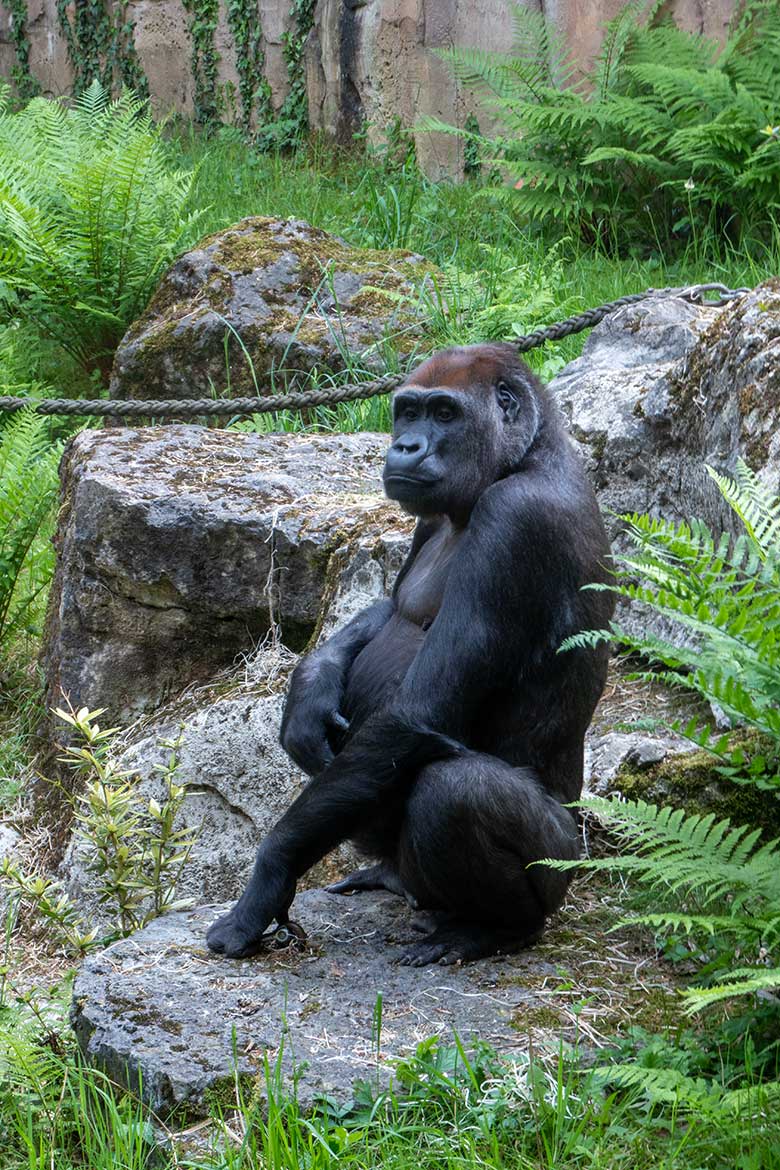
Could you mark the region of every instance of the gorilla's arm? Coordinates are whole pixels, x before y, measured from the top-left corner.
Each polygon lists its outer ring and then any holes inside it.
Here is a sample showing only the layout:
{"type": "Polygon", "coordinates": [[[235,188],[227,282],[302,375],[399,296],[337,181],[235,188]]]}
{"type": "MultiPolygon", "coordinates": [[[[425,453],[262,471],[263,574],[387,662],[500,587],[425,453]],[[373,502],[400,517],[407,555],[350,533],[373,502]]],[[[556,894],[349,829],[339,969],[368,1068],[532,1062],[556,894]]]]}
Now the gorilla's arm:
{"type": "Polygon", "coordinates": [[[530,493],[520,474],[489,487],[478,503],[446,587],[440,611],[392,704],[367,721],[328,767],[309,783],[260,846],[251,882],[233,910],[211,929],[209,945],[233,955],[253,953],[271,920],[286,917],[297,879],[338,843],[352,835],[366,813],[409,787],[424,764],[463,753],[469,719],[486,697],[505,686],[511,673],[559,643],[572,619],[579,579],[562,550],[572,549],[572,541],[563,539],[555,500],[530,493]]]}
{"type": "MultiPolygon", "coordinates": [[[[374,639],[391,617],[394,609],[394,601],[386,597],[360,613],[321,646],[302,659],[293,672],[284,708],[280,734],[282,747],[298,766],[310,776],[314,776],[332,763],[335,754],[334,743],[338,743],[347,729],[346,721],[341,713],[341,705],[350,669],[358,654],[374,639]]],[[[436,523],[420,522],[416,526],[410,551],[398,575],[394,588],[394,596],[422,547],[436,529],[436,523]]]]}
{"type": "Polygon", "coordinates": [[[305,657],[294,670],[284,708],[280,737],[283,748],[303,771],[312,776],[324,769],[334,758],[332,740],[346,730],[347,723],[339,712],[350,667],[359,653],[380,631],[392,615],[393,605],[391,599],[383,599],[360,613],[321,646],[305,657]]]}

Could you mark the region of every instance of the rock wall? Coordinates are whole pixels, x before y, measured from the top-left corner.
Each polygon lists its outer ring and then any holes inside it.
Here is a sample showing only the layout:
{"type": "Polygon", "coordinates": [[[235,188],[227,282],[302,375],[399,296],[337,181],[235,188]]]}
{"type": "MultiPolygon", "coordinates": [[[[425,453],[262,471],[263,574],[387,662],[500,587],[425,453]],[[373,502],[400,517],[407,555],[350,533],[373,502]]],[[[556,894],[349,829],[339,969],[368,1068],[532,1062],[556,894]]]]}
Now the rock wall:
{"type": "MultiPolygon", "coordinates": [[[[396,116],[407,126],[426,113],[459,123],[468,111],[470,100],[432,50],[456,45],[503,51],[511,42],[511,0],[317,0],[314,25],[306,46],[306,77],[311,125],[339,139],[349,139],[356,128],[367,122],[370,134],[380,137],[396,116]]],[[[192,114],[194,87],[190,61],[190,19],[180,0],[131,0],[126,6],[127,20],[134,22],[137,55],[149,82],[154,107],[158,113],[192,114]]],[[[27,0],[31,71],[47,95],[68,93],[74,78],[58,17],[56,0],[27,0]]],[[[584,68],[598,52],[603,24],[623,8],[626,0],[525,0],[531,7],[543,11],[560,28],[575,60],[584,68]]],[[[265,48],[265,72],[277,110],[290,87],[283,51],[283,39],[292,21],[290,0],[257,0],[265,48]]],[[[722,38],[736,0],[671,0],[667,7],[684,27],[722,38]]],[[[215,37],[224,118],[230,120],[232,100],[238,81],[235,46],[227,17],[226,0],[221,0],[215,37]]],[[[459,170],[461,144],[446,136],[420,135],[417,152],[427,171],[434,176],[459,170]]],[[[10,78],[16,62],[8,0],[0,0],[0,76],[10,78]]]]}

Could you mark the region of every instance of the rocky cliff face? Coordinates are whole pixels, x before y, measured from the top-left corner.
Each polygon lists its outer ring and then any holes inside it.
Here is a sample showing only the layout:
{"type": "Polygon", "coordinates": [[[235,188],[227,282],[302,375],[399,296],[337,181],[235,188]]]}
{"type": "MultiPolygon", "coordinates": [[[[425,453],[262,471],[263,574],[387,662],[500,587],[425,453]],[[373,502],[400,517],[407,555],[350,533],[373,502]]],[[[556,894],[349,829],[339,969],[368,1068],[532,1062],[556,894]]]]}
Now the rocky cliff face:
{"type": "MultiPolygon", "coordinates": [[[[318,0],[306,49],[306,78],[311,125],[341,139],[349,139],[354,130],[366,122],[370,135],[381,137],[396,116],[407,126],[426,113],[460,123],[469,109],[469,100],[434,50],[455,45],[503,51],[512,40],[511,0],[318,0]]],[[[191,116],[194,110],[194,83],[191,66],[190,19],[180,0],[129,0],[125,17],[135,25],[134,39],[140,64],[148,79],[154,107],[160,113],[175,112],[191,116]]],[[[27,32],[31,43],[30,69],[47,95],[68,93],[74,76],[54,0],[28,0],[27,32]]],[[[624,6],[624,0],[526,0],[530,7],[544,12],[560,29],[576,61],[585,67],[599,50],[602,26],[624,6]]],[[[296,33],[289,0],[257,0],[265,59],[264,69],[276,110],[280,108],[290,86],[283,49],[285,33],[296,33]]],[[[674,0],[667,6],[682,26],[721,38],[735,0],[674,0]]],[[[238,86],[235,42],[222,0],[213,40],[219,59],[218,89],[228,121],[238,86]]],[[[459,171],[461,144],[448,136],[418,135],[418,157],[432,176],[459,171]]],[[[16,62],[9,9],[0,3],[0,76],[10,78],[16,62]]]]}

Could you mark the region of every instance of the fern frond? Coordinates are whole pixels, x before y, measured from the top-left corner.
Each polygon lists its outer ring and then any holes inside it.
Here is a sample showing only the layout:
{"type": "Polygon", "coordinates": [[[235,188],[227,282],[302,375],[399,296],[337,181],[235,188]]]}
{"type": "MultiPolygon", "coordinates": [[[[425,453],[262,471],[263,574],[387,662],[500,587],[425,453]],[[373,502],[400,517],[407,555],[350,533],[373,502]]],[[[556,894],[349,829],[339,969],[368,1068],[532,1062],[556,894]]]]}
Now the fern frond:
{"type": "Polygon", "coordinates": [[[513,58],[508,54],[491,53],[473,48],[447,48],[435,50],[436,55],[448,64],[458,81],[477,92],[499,97],[507,97],[516,92],[518,79],[522,80],[529,96],[534,97],[541,83],[533,66],[524,71],[519,67],[513,69],[513,58]]]}
{"type": "Polygon", "coordinates": [[[780,502],[744,461],[738,460],[735,478],[719,474],[709,466],[706,470],[717,485],[724,499],[740,519],[763,560],[773,553],[780,559],[780,502]]]}
{"type": "Polygon", "coordinates": [[[673,1104],[687,1108],[701,1109],[708,1102],[716,1100],[719,1095],[710,1082],[702,1078],[693,1078],[674,1068],[660,1068],[631,1063],[623,1063],[597,1069],[595,1073],[596,1079],[605,1085],[611,1085],[624,1089],[640,1090],[652,1101],[673,1104]]]}
{"type": "Polygon", "coordinates": [[[617,15],[604,26],[601,47],[596,59],[593,77],[599,102],[606,101],[620,80],[623,60],[633,35],[639,27],[647,18],[644,10],[646,5],[640,0],[631,0],[617,15]]]}
{"type": "Polygon", "coordinates": [[[49,334],[89,371],[106,376],[115,347],[129,323],[140,315],[165,265],[192,236],[197,216],[186,208],[195,174],[171,170],[160,133],[143,102],[127,92],[114,101],[96,80],[68,109],[62,102],[34,99],[18,115],[0,114],[0,278],[11,291],[21,293],[17,311],[49,334]]]}
{"type": "Polygon", "coordinates": [[[598,870],[618,870],[631,873],[652,888],[662,889],[670,896],[694,896],[701,906],[714,905],[729,896],[733,913],[744,905],[765,900],[770,904],[780,901],[780,852],[777,840],[759,845],[760,830],[742,826],[734,826],[726,819],[718,821],[713,814],[687,814],[683,809],[661,808],[645,802],[588,796],[578,806],[593,813],[607,826],[626,852],[619,856],[576,861],[551,860],[545,863],[556,869],[567,870],[580,867],[598,870]]]}
{"type": "Polygon", "coordinates": [[[684,186],[695,176],[695,196],[688,198],[685,222],[711,229],[713,211],[748,230],[772,231],[772,208],[780,205],[780,161],[774,140],[766,142],[761,127],[775,123],[780,102],[780,24],[776,5],[767,1],[751,4],[751,22],[733,29],[725,46],[681,29],[661,17],[658,4],[627,3],[605,29],[601,53],[586,83],[570,85],[569,63],[553,43],[553,30],[540,14],[517,7],[515,45],[510,53],[493,54],[454,49],[445,56],[461,82],[476,90],[502,128],[490,145],[496,156],[521,181],[515,190],[499,190],[498,199],[513,203],[518,213],[597,239],[606,233],[632,246],[643,229],[656,247],[659,230],[674,243],[684,186]]]}
{"type": "Polygon", "coordinates": [[[683,993],[686,1005],[685,1009],[688,1014],[693,1014],[716,1003],[748,994],[753,995],[766,992],[773,993],[780,993],[780,967],[764,968],[735,968],[729,972],[729,980],[711,987],[686,989],[683,993]]]}

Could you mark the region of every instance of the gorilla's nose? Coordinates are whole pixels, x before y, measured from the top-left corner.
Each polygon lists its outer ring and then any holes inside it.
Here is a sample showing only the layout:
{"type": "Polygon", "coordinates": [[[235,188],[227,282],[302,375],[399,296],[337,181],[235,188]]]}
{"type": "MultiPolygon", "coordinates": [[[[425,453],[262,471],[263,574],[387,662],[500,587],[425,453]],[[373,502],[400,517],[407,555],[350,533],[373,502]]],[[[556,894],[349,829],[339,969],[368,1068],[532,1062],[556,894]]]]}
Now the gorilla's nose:
{"type": "Polygon", "coordinates": [[[425,436],[415,435],[403,435],[394,441],[387,453],[385,471],[385,476],[408,474],[422,462],[428,453],[429,444],[425,436]]]}

